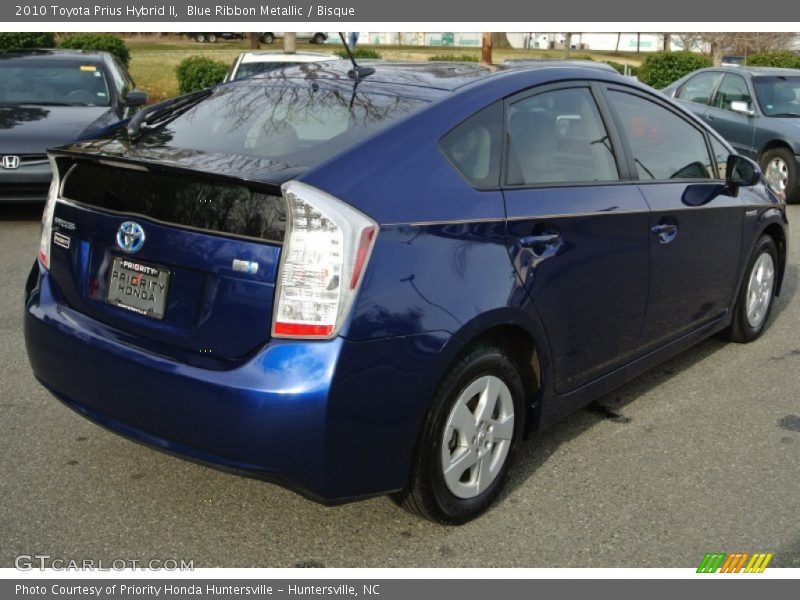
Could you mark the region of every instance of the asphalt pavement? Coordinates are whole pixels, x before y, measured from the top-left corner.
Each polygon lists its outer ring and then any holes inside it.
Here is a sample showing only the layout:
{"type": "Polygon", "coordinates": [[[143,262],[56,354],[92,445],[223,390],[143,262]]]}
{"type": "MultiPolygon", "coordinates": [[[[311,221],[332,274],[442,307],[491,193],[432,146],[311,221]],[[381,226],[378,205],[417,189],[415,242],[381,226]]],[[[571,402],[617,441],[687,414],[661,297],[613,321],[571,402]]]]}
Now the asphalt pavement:
{"type": "Polygon", "coordinates": [[[25,353],[22,328],[24,282],[37,252],[40,208],[0,206],[0,562],[1,567],[13,566],[16,555],[44,554],[68,560],[194,560],[194,567],[395,567],[696,567],[706,552],[775,552],[771,566],[800,566],[800,301],[797,290],[800,207],[790,207],[792,235],[789,266],[782,296],[776,302],[767,333],[754,344],[740,345],[709,339],[524,443],[506,492],[486,515],[462,527],[440,527],[407,514],[386,497],[331,508],[323,507],[274,485],[223,473],[153,451],[101,429],[61,405],[33,379],[25,353]]]}

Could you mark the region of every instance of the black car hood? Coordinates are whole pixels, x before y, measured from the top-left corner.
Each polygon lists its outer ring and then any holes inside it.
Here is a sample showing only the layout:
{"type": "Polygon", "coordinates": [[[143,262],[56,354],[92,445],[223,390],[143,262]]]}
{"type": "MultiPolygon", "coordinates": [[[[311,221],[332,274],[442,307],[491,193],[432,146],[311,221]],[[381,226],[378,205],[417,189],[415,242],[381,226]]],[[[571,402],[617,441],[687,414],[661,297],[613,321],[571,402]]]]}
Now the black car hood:
{"type": "Polygon", "coordinates": [[[13,105],[0,105],[0,154],[44,154],[48,148],[61,145],[102,129],[117,120],[116,114],[108,107],[13,105]]]}

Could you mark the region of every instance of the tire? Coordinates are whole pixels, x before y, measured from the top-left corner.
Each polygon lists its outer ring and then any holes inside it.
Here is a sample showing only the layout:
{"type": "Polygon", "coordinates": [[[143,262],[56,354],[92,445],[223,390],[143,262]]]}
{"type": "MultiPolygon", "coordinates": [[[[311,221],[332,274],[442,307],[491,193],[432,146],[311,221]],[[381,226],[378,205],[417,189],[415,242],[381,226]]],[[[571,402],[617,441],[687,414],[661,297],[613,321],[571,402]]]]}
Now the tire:
{"type": "Polygon", "coordinates": [[[797,176],[797,165],[796,158],[789,149],[782,147],[769,150],[762,155],[760,165],[765,177],[773,188],[784,193],[787,204],[795,204],[800,203],[800,188],[797,176]]]}
{"type": "Polygon", "coordinates": [[[197,33],[195,36],[195,40],[199,43],[204,43],[208,40],[207,39],[204,33],[197,33]]]}
{"type": "Polygon", "coordinates": [[[462,524],[482,514],[497,497],[508,475],[522,432],[525,415],[524,387],[519,372],[501,348],[484,346],[472,351],[451,367],[440,384],[415,449],[408,488],[395,495],[395,500],[408,511],[426,519],[446,525],[462,524]],[[481,408],[487,407],[483,397],[492,400],[490,411],[485,414],[488,419],[480,419],[481,408]],[[449,462],[451,475],[446,477],[443,465],[449,462]]]}
{"type": "Polygon", "coordinates": [[[261,41],[266,44],[271,44],[273,43],[275,38],[274,37],[272,33],[263,33],[261,36],[261,41]]]}
{"type": "Polygon", "coordinates": [[[749,259],[745,277],[734,308],[732,323],[725,336],[732,341],[743,343],[754,341],[763,333],[770,314],[777,286],[779,267],[777,248],[772,237],[764,235],[759,238],[749,259]]]}
{"type": "Polygon", "coordinates": [[[317,33],[313,36],[312,41],[312,43],[319,44],[323,44],[327,40],[326,36],[322,33],[317,33]]]}
{"type": "Polygon", "coordinates": [[[209,43],[214,43],[217,41],[217,37],[215,34],[211,33],[212,34],[208,34],[207,38],[209,43]]]}

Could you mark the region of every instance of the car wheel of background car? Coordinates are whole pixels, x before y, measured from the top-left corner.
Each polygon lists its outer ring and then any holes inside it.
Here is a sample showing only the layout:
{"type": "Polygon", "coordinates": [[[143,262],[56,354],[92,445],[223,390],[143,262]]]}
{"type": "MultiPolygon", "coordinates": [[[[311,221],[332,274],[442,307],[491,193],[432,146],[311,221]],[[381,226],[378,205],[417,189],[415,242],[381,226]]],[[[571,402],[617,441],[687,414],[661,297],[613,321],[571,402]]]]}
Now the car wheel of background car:
{"type": "Polygon", "coordinates": [[[761,160],[761,168],[765,178],[772,188],[785,194],[786,202],[790,204],[800,203],[800,190],[798,186],[796,160],[792,152],[785,148],[776,148],[763,153],[761,160]]]}
{"type": "Polygon", "coordinates": [[[207,38],[209,43],[215,43],[217,40],[217,36],[214,34],[208,34],[207,38]]]}
{"type": "Polygon", "coordinates": [[[444,524],[461,524],[474,518],[486,510],[498,494],[507,476],[515,450],[521,436],[525,410],[523,384],[518,370],[501,349],[485,345],[474,350],[459,360],[448,372],[439,387],[415,451],[409,487],[395,497],[406,510],[430,520],[444,524]]]}
{"type": "Polygon", "coordinates": [[[266,44],[272,44],[274,40],[274,37],[272,33],[263,33],[261,37],[261,41],[266,44]]]}
{"type": "Polygon", "coordinates": [[[737,302],[734,308],[732,325],[727,331],[727,336],[730,340],[743,343],[752,341],[759,337],[764,329],[770,313],[778,280],[777,275],[779,267],[777,249],[772,237],[764,235],[758,241],[749,262],[748,267],[737,302]]]}
{"type": "Polygon", "coordinates": [[[206,38],[205,34],[201,33],[199,33],[195,35],[195,40],[200,43],[202,43],[206,42],[206,38]]]}
{"type": "Polygon", "coordinates": [[[326,37],[325,35],[321,33],[316,33],[318,34],[315,34],[312,41],[316,44],[322,44],[326,41],[326,37]]]}

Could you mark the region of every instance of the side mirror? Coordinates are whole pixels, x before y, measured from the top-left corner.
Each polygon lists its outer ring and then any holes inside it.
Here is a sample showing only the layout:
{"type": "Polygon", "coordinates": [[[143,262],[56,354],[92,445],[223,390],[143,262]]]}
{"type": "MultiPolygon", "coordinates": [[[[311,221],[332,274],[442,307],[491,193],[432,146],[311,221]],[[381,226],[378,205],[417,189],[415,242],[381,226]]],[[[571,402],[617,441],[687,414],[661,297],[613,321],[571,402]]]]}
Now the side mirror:
{"type": "Polygon", "coordinates": [[[754,116],[754,111],[748,102],[740,101],[732,101],[730,107],[732,111],[741,114],[748,116],[754,116]]]}
{"type": "Polygon", "coordinates": [[[126,107],[137,107],[142,106],[146,104],[148,100],[148,94],[146,91],[138,90],[133,90],[128,92],[124,99],[124,103],[126,107]]]}
{"type": "Polygon", "coordinates": [[[733,195],[737,195],[740,187],[751,187],[759,183],[762,177],[760,168],[757,163],[745,157],[738,155],[730,155],[727,160],[726,171],[726,186],[733,195]]]}

